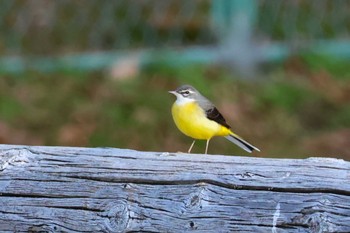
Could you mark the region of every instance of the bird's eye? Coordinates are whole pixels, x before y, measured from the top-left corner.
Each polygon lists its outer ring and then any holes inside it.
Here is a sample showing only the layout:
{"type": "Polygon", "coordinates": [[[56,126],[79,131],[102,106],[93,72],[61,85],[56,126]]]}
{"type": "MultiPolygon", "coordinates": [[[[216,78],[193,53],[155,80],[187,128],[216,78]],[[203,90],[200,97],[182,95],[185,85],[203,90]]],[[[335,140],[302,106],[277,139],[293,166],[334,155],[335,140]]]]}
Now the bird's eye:
{"type": "Polygon", "coordinates": [[[186,95],[190,94],[189,93],[189,91],[184,91],[183,93],[186,95]]]}

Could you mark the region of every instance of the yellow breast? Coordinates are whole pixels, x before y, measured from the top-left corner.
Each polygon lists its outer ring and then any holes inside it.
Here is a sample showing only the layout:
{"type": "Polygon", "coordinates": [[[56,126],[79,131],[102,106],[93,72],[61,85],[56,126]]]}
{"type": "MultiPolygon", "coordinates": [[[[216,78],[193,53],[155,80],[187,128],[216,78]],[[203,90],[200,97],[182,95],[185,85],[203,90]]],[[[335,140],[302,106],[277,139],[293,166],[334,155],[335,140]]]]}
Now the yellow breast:
{"type": "Polygon", "coordinates": [[[172,107],[172,115],[175,123],[179,130],[186,135],[195,139],[204,139],[206,140],[211,138],[214,136],[226,136],[230,134],[230,130],[214,121],[207,118],[205,113],[203,109],[199,107],[199,105],[194,101],[190,102],[180,105],[175,102],[172,107]]]}

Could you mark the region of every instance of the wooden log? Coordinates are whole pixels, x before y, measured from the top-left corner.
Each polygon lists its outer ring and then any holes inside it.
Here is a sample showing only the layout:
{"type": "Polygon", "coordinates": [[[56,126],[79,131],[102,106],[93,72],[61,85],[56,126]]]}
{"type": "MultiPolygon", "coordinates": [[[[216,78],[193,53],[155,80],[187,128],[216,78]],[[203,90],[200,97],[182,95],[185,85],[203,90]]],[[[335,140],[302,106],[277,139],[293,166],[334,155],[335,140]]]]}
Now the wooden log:
{"type": "Polygon", "coordinates": [[[293,159],[271,159],[247,157],[212,155],[159,153],[107,148],[36,147],[29,146],[0,145],[0,232],[191,232],[350,232],[350,163],[344,160],[325,158],[293,159]]]}

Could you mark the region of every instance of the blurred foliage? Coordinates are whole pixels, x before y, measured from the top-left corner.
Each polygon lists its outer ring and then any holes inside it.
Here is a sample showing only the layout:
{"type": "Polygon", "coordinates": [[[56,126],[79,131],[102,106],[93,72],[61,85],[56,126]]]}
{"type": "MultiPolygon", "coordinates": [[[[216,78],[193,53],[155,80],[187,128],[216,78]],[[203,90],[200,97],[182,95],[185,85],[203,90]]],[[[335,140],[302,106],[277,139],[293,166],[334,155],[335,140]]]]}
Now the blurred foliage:
{"type": "Polygon", "coordinates": [[[350,8],[350,1],[333,0],[329,1],[320,0],[302,1],[277,1],[261,0],[258,1],[260,13],[258,23],[258,27],[261,32],[265,33],[275,40],[289,41],[302,40],[306,41],[316,39],[314,38],[332,39],[337,36],[342,35],[347,35],[350,28],[349,14],[347,13],[350,8]]]}
{"type": "MultiPolygon", "coordinates": [[[[231,7],[230,1],[198,0],[194,1],[180,0],[124,0],[112,1],[104,0],[74,1],[64,0],[56,1],[34,0],[0,1],[0,53],[4,54],[47,55],[72,53],[103,50],[171,47],[215,44],[222,40],[219,35],[220,27],[227,29],[225,25],[215,25],[215,17],[232,17],[229,13],[238,10],[231,7]],[[218,16],[214,12],[215,5],[222,9],[218,16]]],[[[350,29],[350,2],[341,0],[320,0],[298,1],[291,0],[283,1],[257,0],[256,31],[255,40],[268,39],[274,41],[283,41],[294,45],[312,43],[321,39],[331,40],[348,38],[350,29]]]]}
{"type": "Polygon", "coordinates": [[[205,0],[188,1],[184,0],[168,0],[164,1],[150,0],[134,0],[102,1],[98,0],[82,1],[72,1],[66,0],[56,1],[34,0],[27,1],[14,0],[10,1],[0,1],[0,32],[0,53],[17,53],[28,55],[47,55],[80,52],[91,50],[132,49],[148,47],[157,47],[202,44],[209,44],[215,41],[214,34],[209,30],[211,1],[205,0]]]}
{"type": "MultiPolygon", "coordinates": [[[[157,151],[186,151],[192,140],[181,134],[176,128],[171,117],[170,109],[175,97],[167,93],[183,83],[192,84],[215,103],[235,132],[262,150],[253,156],[270,157],[293,157],[326,156],[350,159],[349,145],[350,125],[350,79],[348,71],[349,63],[333,63],[333,59],[310,55],[292,58],[283,64],[278,65],[255,81],[246,81],[232,75],[220,67],[188,66],[175,69],[162,64],[153,64],[138,74],[120,79],[112,76],[107,72],[88,73],[67,71],[51,74],[29,72],[18,75],[2,75],[0,82],[0,143],[111,147],[116,147],[157,151]]],[[[247,154],[223,138],[216,138],[211,141],[209,152],[215,154],[247,154]]],[[[196,144],[194,152],[203,153],[206,142],[202,141],[196,144]]]]}

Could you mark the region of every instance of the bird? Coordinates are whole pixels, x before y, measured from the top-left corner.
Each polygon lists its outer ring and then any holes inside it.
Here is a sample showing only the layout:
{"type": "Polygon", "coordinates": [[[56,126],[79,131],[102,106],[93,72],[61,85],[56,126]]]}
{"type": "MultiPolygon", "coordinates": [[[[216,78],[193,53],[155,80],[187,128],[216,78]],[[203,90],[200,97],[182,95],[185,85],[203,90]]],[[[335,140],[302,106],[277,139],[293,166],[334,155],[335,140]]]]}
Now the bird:
{"type": "Polygon", "coordinates": [[[233,132],[223,116],[211,101],[210,101],[197,90],[193,87],[189,85],[183,85],[172,91],[168,92],[176,96],[176,100],[173,104],[171,110],[173,119],[178,129],[184,134],[194,139],[188,151],[190,154],[196,140],[206,140],[205,154],[207,154],[210,140],[215,136],[222,136],[246,151],[250,153],[254,151],[260,151],[258,148],[252,145],[233,132]]]}

